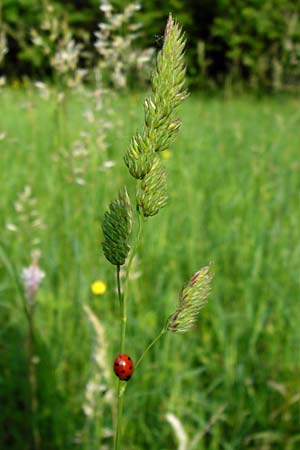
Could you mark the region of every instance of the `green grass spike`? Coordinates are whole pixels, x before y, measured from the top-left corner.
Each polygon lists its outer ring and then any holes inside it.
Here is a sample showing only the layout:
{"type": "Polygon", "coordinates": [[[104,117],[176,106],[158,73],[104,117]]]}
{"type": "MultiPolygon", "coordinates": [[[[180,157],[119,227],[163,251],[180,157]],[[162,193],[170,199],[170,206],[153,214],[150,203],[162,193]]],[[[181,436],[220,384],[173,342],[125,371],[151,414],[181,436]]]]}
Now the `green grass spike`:
{"type": "Polygon", "coordinates": [[[105,213],[102,225],[104,239],[102,246],[104,254],[108,261],[117,266],[122,266],[125,262],[130,249],[128,241],[132,228],[132,209],[130,200],[126,188],[120,192],[118,198],[110,203],[109,210],[105,213]]]}
{"type": "Polygon", "coordinates": [[[155,152],[160,152],[166,150],[175,136],[181,125],[180,119],[174,117],[175,108],[187,97],[187,91],[185,87],[185,74],[184,53],[185,39],[180,27],[173,19],[170,14],[165,30],[163,46],[157,57],[156,68],[152,77],[152,94],[146,99],[144,104],[145,114],[145,123],[142,133],[138,132],[133,138],[129,149],[125,155],[124,160],[132,176],[137,179],[142,179],[150,172],[155,160],[155,152]]]}
{"type": "Polygon", "coordinates": [[[167,192],[166,172],[161,163],[159,158],[157,156],[154,162],[150,171],[144,178],[138,187],[136,196],[137,202],[138,207],[142,210],[145,217],[154,215],[158,213],[160,209],[166,205],[168,197],[167,192]]]}
{"type": "Polygon", "coordinates": [[[198,321],[200,310],[207,304],[208,298],[211,288],[211,283],[213,275],[209,266],[205,266],[193,275],[186,287],[181,290],[179,298],[179,302],[176,310],[168,319],[166,327],[167,331],[174,333],[184,333],[192,329],[198,321]]]}

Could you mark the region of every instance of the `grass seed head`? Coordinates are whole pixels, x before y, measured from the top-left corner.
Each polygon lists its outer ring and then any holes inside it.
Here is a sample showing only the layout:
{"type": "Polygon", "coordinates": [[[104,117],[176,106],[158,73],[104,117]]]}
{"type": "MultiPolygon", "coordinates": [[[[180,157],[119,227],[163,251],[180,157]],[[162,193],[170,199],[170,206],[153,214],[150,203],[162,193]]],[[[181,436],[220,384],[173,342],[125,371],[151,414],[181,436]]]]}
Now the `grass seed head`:
{"type": "Polygon", "coordinates": [[[210,266],[205,266],[193,275],[188,283],[181,291],[179,297],[179,302],[176,310],[169,318],[167,322],[167,331],[174,333],[183,333],[192,329],[198,320],[200,310],[207,304],[208,298],[211,288],[211,283],[213,276],[210,266]]]}
{"type": "Polygon", "coordinates": [[[125,187],[124,190],[120,192],[118,198],[110,203],[109,209],[105,214],[102,226],[104,238],[102,245],[104,254],[108,261],[115,265],[120,266],[125,263],[130,247],[128,241],[132,226],[132,213],[131,202],[125,187]]]}
{"type": "Polygon", "coordinates": [[[165,31],[163,49],[158,53],[156,67],[152,77],[152,95],[147,98],[144,103],[145,121],[143,132],[138,132],[133,138],[129,148],[124,157],[125,164],[128,168],[131,175],[137,179],[143,179],[153,168],[158,167],[155,157],[155,152],[161,152],[168,149],[170,144],[173,140],[181,125],[180,119],[174,117],[175,108],[186,98],[187,94],[185,87],[185,77],[184,50],[185,40],[180,27],[173,19],[170,15],[165,31]]]}
{"type": "Polygon", "coordinates": [[[136,197],[138,206],[142,211],[145,217],[156,215],[162,207],[163,208],[167,203],[168,196],[167,191],[167,176],[166,171],[162,165],[159,158],[155,156],[155,160],[152,167],[150,171],[144,178],[138,187],[136,197]]]}

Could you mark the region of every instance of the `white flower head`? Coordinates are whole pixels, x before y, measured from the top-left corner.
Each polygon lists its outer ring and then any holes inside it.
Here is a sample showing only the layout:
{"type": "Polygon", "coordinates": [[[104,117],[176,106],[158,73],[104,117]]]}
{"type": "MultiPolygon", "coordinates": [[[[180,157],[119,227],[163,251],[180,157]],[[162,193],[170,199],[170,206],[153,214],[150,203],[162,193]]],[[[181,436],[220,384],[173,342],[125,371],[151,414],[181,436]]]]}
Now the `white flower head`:
{"type": "Polygon", "coordinates": [[[112,168],[116,165],[116,162],[112,160],[106,160],[108,161],[104,161],[100,168],[101,171],[105,171],[112,168]]]}

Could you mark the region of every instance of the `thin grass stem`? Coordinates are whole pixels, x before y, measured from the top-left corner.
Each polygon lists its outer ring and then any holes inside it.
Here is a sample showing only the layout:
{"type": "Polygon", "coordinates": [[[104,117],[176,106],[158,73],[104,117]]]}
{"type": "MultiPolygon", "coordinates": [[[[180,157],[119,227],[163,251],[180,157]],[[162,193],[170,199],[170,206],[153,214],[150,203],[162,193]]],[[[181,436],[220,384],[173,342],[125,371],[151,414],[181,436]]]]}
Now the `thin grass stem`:
{"type": "Polygon", "coordinates": [[[123,415],[124,390],[123,392],[122,388],[122,381],[118,379],[118,395],[117,416],[117,422],[115,439],[114,446],[114,450],[120,450],[121,446],[122,429],[123,415]]]}
{"type": "Polygon", "coordinates": [[[28,325],[27,346],[28,378],[30,389],[30,410],[33,422],[33,440],[34,450],[39,450],[41,443],[41,437],[37,420],[38,412],[37,383],[36,369],[34,361],[35,345],[34,318],[34,309],[33,304],[29,306],[26,297],[24,293],[24,289],[21,283],[16,266],[9,258],[4,247],[1,242],[0,247],[0,259],[2,262],[15,285],[17,292],[21,299],[24,312],[28,325]]]}
{"type": "Polygon", "coordinates": [[[160,332],[151,342],[146,348],[143,352],[142,354],[135,365],[135,368],[136,370],[146,355],[149,351],[158,341],[163,335],[167,332],[165,328],[163,328],[160,332]]]}
{"type": "MultiPolygon", "coordinates": [[[[120,307],[120,322],[121,326],[120,333],[120,354],[124,353],[126,333],[127,313],[127,307],[128,285],[129,275],[132,262],[137,250],[139,242],[141,238],[143,217],[138,213],[138,229],[135,241],[132,247],[129,257],[127,266],[123,294],[121,287],[120,270],[120,266],[117,266],[117,286],[118,296],[120,307]]],[[[124,395],[127,384],[119,380],[118,383],[117,394],[118,398],[117,411],[117,418],[116,431],[114,445],[114,450],[120,450],[122,432],[123,412],[124,395]]]]}
{"type": "MultiPolygon", "coordinates": [[[[150,343],[143,352],[142,354],[135,365],[135,370],[136,370],[146,355],[151,349],[159,340],[167,331],[164,327],[160,332],[150,343]]],[[[123,396],[125,392],[127,387],[127,382],[121,389],[121,395],[123,396]]]]}
{"type": "MultiPolygon", "coordinates": [[[[123,353],[125,344],[126,326],[126,312],[124,306],[124,297],[122,293],[121,286],[120,271],[120,267],[118,264],[117,269],[117,284],[118,296],[120,307],[120,323],[121,327],[120,332],[120,353],[123,353]]],[[[123,396],[121,393],[121,380],[118,380],[117,397],[118,395],[117,414],[117,418],[116,431],[114,445],[114,450],[119,450],[120,448],[121,437],[122,429],[123,403],[123,396]]]]}

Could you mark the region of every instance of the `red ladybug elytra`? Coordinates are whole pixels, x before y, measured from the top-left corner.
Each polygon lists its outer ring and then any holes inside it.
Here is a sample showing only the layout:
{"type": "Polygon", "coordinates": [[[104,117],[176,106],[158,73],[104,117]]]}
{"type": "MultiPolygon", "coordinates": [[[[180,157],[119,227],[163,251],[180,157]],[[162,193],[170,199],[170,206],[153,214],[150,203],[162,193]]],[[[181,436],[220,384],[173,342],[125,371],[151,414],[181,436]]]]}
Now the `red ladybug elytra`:
{"type": "Polygon", "coordinates": [[[120,380],[127,381],[131,378],[132,375],[134,370],[133,363],[132,359],[127,355],[125,354],[121,354],[115,359],[114,364],[114,371],[117,376],[120,380]]]}

